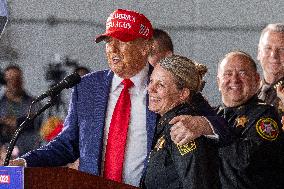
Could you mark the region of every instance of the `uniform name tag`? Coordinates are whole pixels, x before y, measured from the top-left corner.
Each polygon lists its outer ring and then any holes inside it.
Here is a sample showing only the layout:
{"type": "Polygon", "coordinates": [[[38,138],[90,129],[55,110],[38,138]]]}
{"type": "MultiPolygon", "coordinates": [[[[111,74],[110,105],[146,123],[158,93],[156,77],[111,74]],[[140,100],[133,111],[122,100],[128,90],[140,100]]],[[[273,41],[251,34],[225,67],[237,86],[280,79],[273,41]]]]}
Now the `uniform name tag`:
{"type": "Polygon", "coordinates": [[[179,151],[182,156],[196,149],[197,148],[196,144],[194,140],[191,141],[184,145],[177,145],[177,147],[179,151]]]}

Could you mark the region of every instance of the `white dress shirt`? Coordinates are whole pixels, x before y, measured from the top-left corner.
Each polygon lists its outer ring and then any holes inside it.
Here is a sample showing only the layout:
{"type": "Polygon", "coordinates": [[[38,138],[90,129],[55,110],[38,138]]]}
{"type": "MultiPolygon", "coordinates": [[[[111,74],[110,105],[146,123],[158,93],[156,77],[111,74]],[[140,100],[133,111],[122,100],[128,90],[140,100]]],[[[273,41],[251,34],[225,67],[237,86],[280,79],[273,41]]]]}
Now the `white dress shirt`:
{"type": "MultiPolygon", "coordinates": [[[[129,90],[130,94],[131,104],[131,110],[130,121],[128,129],[128,133],[125,151],[123,169],[122,182],[132,185],[137,186],[139,185],[140,180],[144,166],[144,161],[147,155],[147,142],[146,119],[146,104],[147,84],[149,65],[147,64],[140,72],[130,79],[134,83],[133,87],[129,90]]],[[[121,83],[123,79],[114,74],[112,81],[108,103],[104,135],[103,155],[102,170],[102,175],[104,170],[104,165],[105,153],[108,135],[111,120],[112,116],[116,103],[123,88],[123,84],[121,83]]]]}

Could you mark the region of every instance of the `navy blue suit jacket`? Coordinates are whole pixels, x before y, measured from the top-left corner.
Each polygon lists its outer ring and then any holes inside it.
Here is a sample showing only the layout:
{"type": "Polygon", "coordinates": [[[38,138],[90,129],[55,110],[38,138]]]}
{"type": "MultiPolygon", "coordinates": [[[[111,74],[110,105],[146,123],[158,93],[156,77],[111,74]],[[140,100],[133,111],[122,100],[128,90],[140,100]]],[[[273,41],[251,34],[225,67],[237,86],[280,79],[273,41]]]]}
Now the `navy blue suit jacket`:
{"type": "MultiPolygon", "coordinates": [[[[68,115],[65,120],[63,132],[47,145],[37,150],[30,152],[22,157],[26,159],[28,167],[59,166],[65,165],[68,163],[73,162],[78,158],[80,158],[79,170],[100,176],[102,157],[103,139],[106,113],[110,89],[113,76],[113,72],[109,70],[105,70],[89,74],[81,79],[83,80],[73,89],[68,115]]],[[[147,144],[148,153],[150,152],[157,118],[156,114],[148,110],[148,97],[147,99],[146,114],[147,144]]],[[[224,124],[222,123],[223,119],[216,117],[216,114],[207,110],[210,110],[202,105],[203,113],[206,117],[213,125],[221,140],[228,136],[226,132],[223,128],[224,124]]]]}

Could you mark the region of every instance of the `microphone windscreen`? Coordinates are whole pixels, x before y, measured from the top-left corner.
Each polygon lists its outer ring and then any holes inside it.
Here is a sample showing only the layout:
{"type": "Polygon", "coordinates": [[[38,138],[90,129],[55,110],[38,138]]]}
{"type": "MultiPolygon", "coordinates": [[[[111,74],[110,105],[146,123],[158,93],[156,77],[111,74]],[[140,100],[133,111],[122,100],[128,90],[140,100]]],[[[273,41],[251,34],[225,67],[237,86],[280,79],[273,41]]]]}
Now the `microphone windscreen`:
{"type": "Polygon", "coordinates": [[[63,80],[66,85],[65,84],[65,88],[70,88],[77,84],[81,81],[81,79],[80,75],[75,72],[71,74],[64,78],[63,80]]]}

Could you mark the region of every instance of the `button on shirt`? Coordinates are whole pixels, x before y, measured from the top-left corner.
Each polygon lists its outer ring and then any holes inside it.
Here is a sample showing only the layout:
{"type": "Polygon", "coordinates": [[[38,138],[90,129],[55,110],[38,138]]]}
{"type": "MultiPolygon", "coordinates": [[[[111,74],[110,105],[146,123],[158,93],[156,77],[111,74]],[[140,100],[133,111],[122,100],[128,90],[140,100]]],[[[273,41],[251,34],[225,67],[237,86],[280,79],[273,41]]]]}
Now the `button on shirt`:
{"type": "MultiPolygon", "coordinates": [[[[147,64],[140,72],[130,79],[134,83],[133,87],[129,90],[130,94],[131,102],[131,110],[130,121],[128,129],[127,143],[126,143],[124,164],[123,169],[122,182],[128,184],[133,185],[138,187],[144,166],[144,161],[147,155],[147,142],[146,119],[146,105],[147,83],[148,77],[149,65],[147,64]]],[[[123,88],[123,84],[122,83],[123,79],[114,74],[111,87],[106,117],[106,122],[105,127],[104,136],[103,161],[104,161],[108,134],[111,120],[115,105],[123,88]]],[[[102,162],[102,176],[104,168],[103,167],[104,163],[102,162]]]]}

